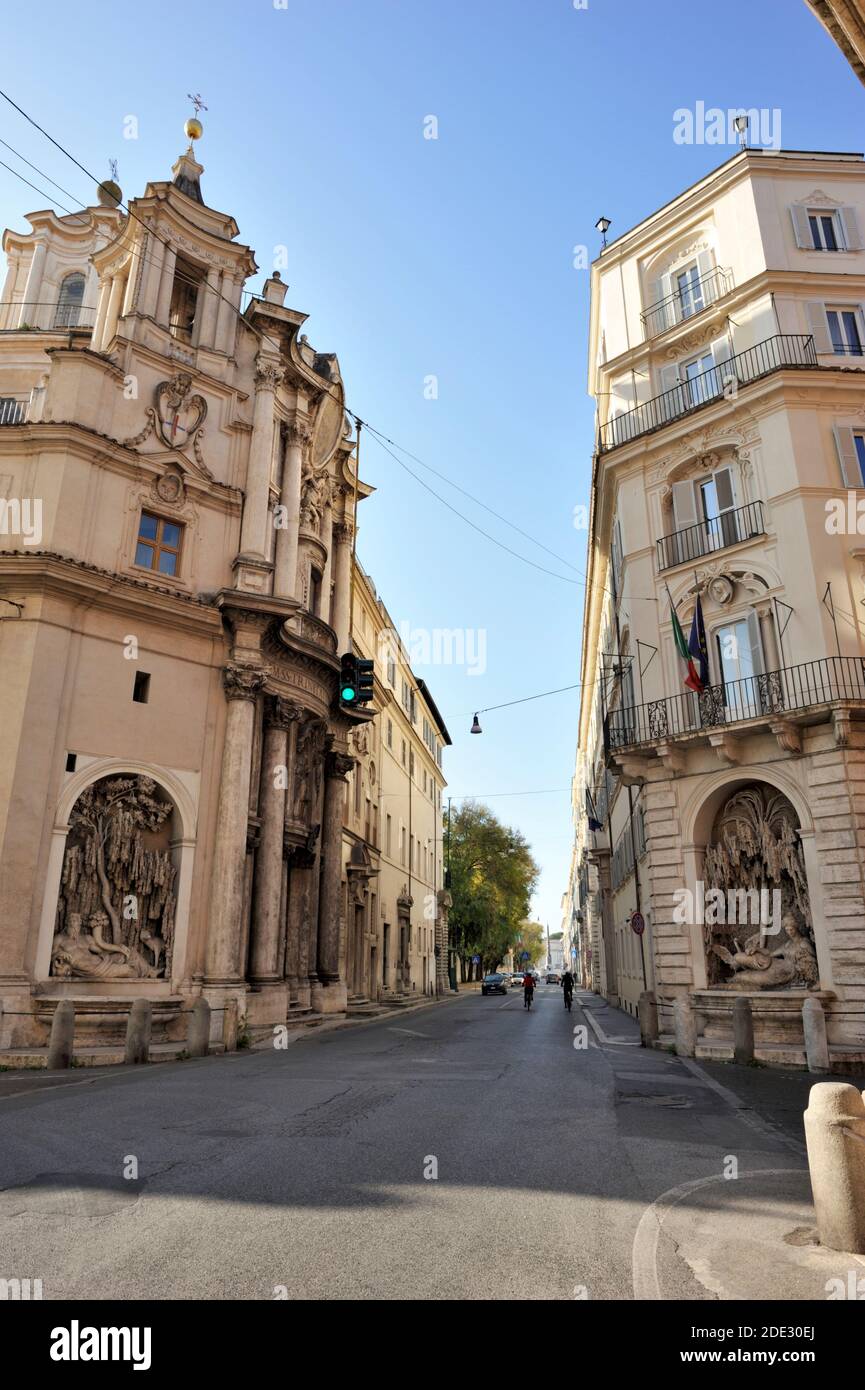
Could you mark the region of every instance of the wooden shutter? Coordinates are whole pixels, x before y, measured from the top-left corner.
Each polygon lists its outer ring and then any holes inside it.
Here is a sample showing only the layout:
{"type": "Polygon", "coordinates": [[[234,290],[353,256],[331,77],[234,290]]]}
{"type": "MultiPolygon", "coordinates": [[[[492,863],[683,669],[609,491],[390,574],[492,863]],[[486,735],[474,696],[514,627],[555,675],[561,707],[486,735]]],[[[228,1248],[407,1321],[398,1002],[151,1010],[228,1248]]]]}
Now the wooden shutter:
{"type": "Polygon", "coordinates": [[[716,488],[719,510],[723,511],[731,509],[735,506],[732,471],[728,466],[716,471],[713,475],[716,488]]]}
{"type": "Polygon", "coordinates": [[[711,251],[705,250],[698,253],[698,271],[700,279],[704,305],[709,305],[718,297],[719,291],[716,276],[712,274],[714,267],[714,258],[711,251]]]}
{"type": "Polygon", "coordinates": [[[763,674],[765,667],[759,618],[757,613],[752,608],[747,615],[747,622],[748,636],[753,667],[755,674],[763,674]]]}
{"type": "Polygon", "coordinates": [[[842,227],[846,249],[851,250],[859,250],[863,248],[861,233],[856,209],[852,207],[841,207],[838,212],[842,227]]]}
{"type": "Polygon", "coordinates": [[[832,428],[843,482],[845,487],[861,487],[861,470],[855,445],[853,430],[851,427],[837,425],[832,428]]]}
{"type": "Polygon", "coordinates": [[[814,249],[813,240],[807,208],[801,205],[793,205],[790,209],[796,243],[797,247],[804,249],[814,249]]]}
{"type": "Polygon", "coordinates": [[[830,354],[834,352],[824,304],[819,302],[806,302],[806,309],[810,331],[814,339],[815,350],[819,354],[830,354]]]}
{"type": "Polygon", "coordinates": [[[674,529],[678,531],[697,524],[698,519],[695,488],[691,480],[672,484],[672,492],[674,523],[674,529]]]}

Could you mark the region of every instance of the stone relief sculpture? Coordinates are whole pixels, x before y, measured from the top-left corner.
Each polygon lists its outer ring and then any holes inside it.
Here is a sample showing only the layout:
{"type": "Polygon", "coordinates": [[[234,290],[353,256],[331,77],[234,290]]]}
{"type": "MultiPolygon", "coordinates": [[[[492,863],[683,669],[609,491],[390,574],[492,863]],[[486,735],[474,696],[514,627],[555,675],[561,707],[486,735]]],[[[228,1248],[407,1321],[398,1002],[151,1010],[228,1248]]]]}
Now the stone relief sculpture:
{"type": "Polygon", "coordinates": [[[298,730],[291,805],[291,819],[302,824],[308,824],[317,806],[321,788],[322,768],[322,759],[327,731],[326,722],[312,717],[301,724],[298,730]]]}
{"type": "Polygon", "coordinates": [[[100,779],[81,794],[72,810],[62,873],[51,969],[55,977],[91,979],[154,978],[164,976],[169,970],[173,940],[176,872],[167,843],[168,820],[173,810],[172,802],[159,798],[155,781],[145,776],[100,779]],[[81,930],[85,920],[89,931],[81,930]]]}
{"type": "Polygon", "coordinates": [[[715,821],[711,842],[706,848],[703,873],[706,889],[720,889],[729,904],[736,893],[767,891],[764,900],[770,919],[750,922],[760,930],[747,938],[744,947],[733,937],[731,951],[731,917],[704,925],[704,935],[710,984],[732,989],[813,988],[819,984],[802,844],[797,836],[798,822],[794,808],[786,797],[756,784],[737,791],[721,809],[715,821]],[[774,908],[780,903],[780,921],[774,908]]]}
{"type": "Polygon", "coordinates": [[[328,481],[325,469],[317,470],[309,463],[305,463],[302,472],[300,518],[302,526],[320,535],[324,510],[329,499],[328,481]]]}

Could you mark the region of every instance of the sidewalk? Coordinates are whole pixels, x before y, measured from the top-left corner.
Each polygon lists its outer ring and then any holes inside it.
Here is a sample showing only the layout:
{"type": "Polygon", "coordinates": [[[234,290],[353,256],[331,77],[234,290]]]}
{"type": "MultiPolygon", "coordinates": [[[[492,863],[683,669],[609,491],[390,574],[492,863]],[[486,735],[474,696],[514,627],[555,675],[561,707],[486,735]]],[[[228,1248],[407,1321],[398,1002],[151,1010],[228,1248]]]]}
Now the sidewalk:
{"type": "Polygon", "coordinates": [[[694,1125],[676,1135],[672,1120],[664,1132],[684,1159],[690,1146],[685,1133],[692,1136],[696,1153],[711,1135],[710,1150],[718,1144],[718,1160],[709,1174],[673,1185],[682,1169],[670,1163],[670,1188],[653,1201],[639,1220],[633,1248],[634,1297],[656,1301],[671,1296],[671,1276],[678,1261],[686,1263],[704,1297],[726,1300],[822,1300],[865,1296],[865,1257],[821,1248],[818,1244],[805,1145],[803,1116],[814,1083],[847,1081],[862,1090],[864,1078],[676,1057],[666,1050],[641,1048],[638,1021],[594,994],[579,992],[574,997],[589,1024],[595,1043],[605,1052],[613,1073],[625,1128],[629,1101],[652,1098],[667,1082],[672,1092],[681,1091],[693,1102],[694,1125]],[[711,1127],[698,1117],[701,1109],[715,1111],[711,1127]],[[734,1180],[725,1170],[731,1157],[738,1162],[734,1180]]]}

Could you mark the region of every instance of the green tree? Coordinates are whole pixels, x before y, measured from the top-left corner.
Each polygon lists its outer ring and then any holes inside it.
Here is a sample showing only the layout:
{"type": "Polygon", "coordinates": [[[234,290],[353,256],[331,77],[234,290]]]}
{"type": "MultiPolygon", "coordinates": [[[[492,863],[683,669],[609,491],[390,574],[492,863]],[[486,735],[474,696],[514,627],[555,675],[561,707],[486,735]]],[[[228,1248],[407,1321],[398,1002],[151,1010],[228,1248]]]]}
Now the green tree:
{"type": "Polygon", "coordinates": [[[546,946],[545,929],[540,923],[526,921],[520,924],[519,938],[515,949],[520,956],[524,950],[529,952],[528,966],[535,966],[541,961],[546,959],[546,946]]]}
{"type": "Polygon", "coordinates": [[[527,842],[520,832],[501,823],[489,808],[477,802],[467,801],[450,818],[450,856],[452,907],[449,916],[455,945],[461,961],[461,977],[464,981],[497,968],[518,939],[539,872],[527,842]],[[471,961],[474,954],[481,956],[480,966],[473,970],[471,961]]]}

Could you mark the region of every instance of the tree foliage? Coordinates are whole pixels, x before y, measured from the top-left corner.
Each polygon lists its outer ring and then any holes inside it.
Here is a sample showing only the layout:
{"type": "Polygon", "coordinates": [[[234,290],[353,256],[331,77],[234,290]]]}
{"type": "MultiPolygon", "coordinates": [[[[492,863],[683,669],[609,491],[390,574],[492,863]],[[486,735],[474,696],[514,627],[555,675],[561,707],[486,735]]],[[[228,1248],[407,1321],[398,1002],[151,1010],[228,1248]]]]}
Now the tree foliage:
{"type": "Polygon", "coordinates": [[[452,906],[449,916],[455,945],[464,964],[476,953],[481,957],[481,969],[485,972],[495,970],[519,937],[539,871],[526,840],[520,832],[501,823],[489,808],[477,802],[467,801],[450,817],[450,858],[452,906]]]}

